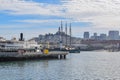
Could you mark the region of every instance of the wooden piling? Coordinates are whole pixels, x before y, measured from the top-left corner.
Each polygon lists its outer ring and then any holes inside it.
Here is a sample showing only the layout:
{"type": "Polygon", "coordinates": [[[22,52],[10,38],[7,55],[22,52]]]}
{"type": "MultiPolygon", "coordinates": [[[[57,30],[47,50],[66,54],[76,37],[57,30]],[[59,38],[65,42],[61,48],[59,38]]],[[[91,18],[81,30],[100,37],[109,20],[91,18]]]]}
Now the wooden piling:
{"type": "Polygon", "coordinates": [[[60,55],[60,59],[62,59],[62,55],[60,55]]]}
{"type": "Polygon", "coordinates": [[[66,59],[66,55],[64,55],[64,59],[66,59]]]}

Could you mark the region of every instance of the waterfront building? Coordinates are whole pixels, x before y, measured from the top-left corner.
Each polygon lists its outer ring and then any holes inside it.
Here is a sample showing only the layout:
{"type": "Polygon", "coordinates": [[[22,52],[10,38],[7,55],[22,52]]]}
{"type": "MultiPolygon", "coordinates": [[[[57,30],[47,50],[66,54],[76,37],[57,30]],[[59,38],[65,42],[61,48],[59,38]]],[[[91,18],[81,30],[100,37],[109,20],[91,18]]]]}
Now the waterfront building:
{"type": "Polygon", "coordinates": [[[114,31],[109,31],[108,36],[109,40],[119,40],[119,31],[115,31],[113,30],[114,31]]]}
{"type": "Polygon", "coordinates": [[[40,40],[44,39],[44,35],[41,35],[40,33],[39,38],[40,40]]]}
{"type": "Polygon", "coordinates": [[[83,37],[84,35],[84,39],[89,39],[89,32],[84,32],[84,33],[83,37]]]}
{"type": "Polygon", "coordinates": [[[0,37],[0,41],[6,41],[6,39],[2,37],[0,37]]]}

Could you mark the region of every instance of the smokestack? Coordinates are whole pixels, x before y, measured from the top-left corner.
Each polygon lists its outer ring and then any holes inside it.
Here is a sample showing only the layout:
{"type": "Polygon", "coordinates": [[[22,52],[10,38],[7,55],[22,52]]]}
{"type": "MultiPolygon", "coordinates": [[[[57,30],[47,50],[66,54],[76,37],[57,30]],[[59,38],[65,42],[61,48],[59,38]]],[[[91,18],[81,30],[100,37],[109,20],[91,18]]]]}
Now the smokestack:
{"type": "Polygon", "coordinates": [[[24,41],[23,34],[24,33],[20,33],[20,37],[19,41],[24,41]]]}

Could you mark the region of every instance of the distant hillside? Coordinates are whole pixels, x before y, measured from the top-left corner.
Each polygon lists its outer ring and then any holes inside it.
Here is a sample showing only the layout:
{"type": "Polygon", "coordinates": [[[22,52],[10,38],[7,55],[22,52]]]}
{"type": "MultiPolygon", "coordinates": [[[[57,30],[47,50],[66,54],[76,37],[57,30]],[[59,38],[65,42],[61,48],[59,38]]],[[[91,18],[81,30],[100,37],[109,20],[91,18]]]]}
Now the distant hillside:
{"type": "MultiPolygon", "coordinates": [[[[66,36],[67,38],[67,44],[70,44],[70,35],[65,34],[65,32],[58,32],[60,31],[56,32],[55,34],[50,33],[43,35],[41,35],[41,34],[37,37],[32,38],[31,40],[34,40],[39,43],[47,43],[45,42],[54,43],[59,43],[60,41],[60,37],[61,35],[61,39],[64,45],[65,43],[66,45],[66,36]]],[[[82,39],[75,37],[71,37],[71,42],[76,44],[81,42],[79,41],[82,39]]]]}

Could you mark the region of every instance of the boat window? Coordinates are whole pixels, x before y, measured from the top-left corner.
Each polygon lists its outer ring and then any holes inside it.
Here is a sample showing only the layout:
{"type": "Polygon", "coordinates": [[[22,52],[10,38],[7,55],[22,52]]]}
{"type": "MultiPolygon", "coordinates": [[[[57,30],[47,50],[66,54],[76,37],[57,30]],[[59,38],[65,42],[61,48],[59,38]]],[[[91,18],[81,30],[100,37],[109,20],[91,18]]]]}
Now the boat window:
{"type": "Polygon", "coordinates": [[[5,47],[5,45],[1,45],[1,47],[5,47]]]}

